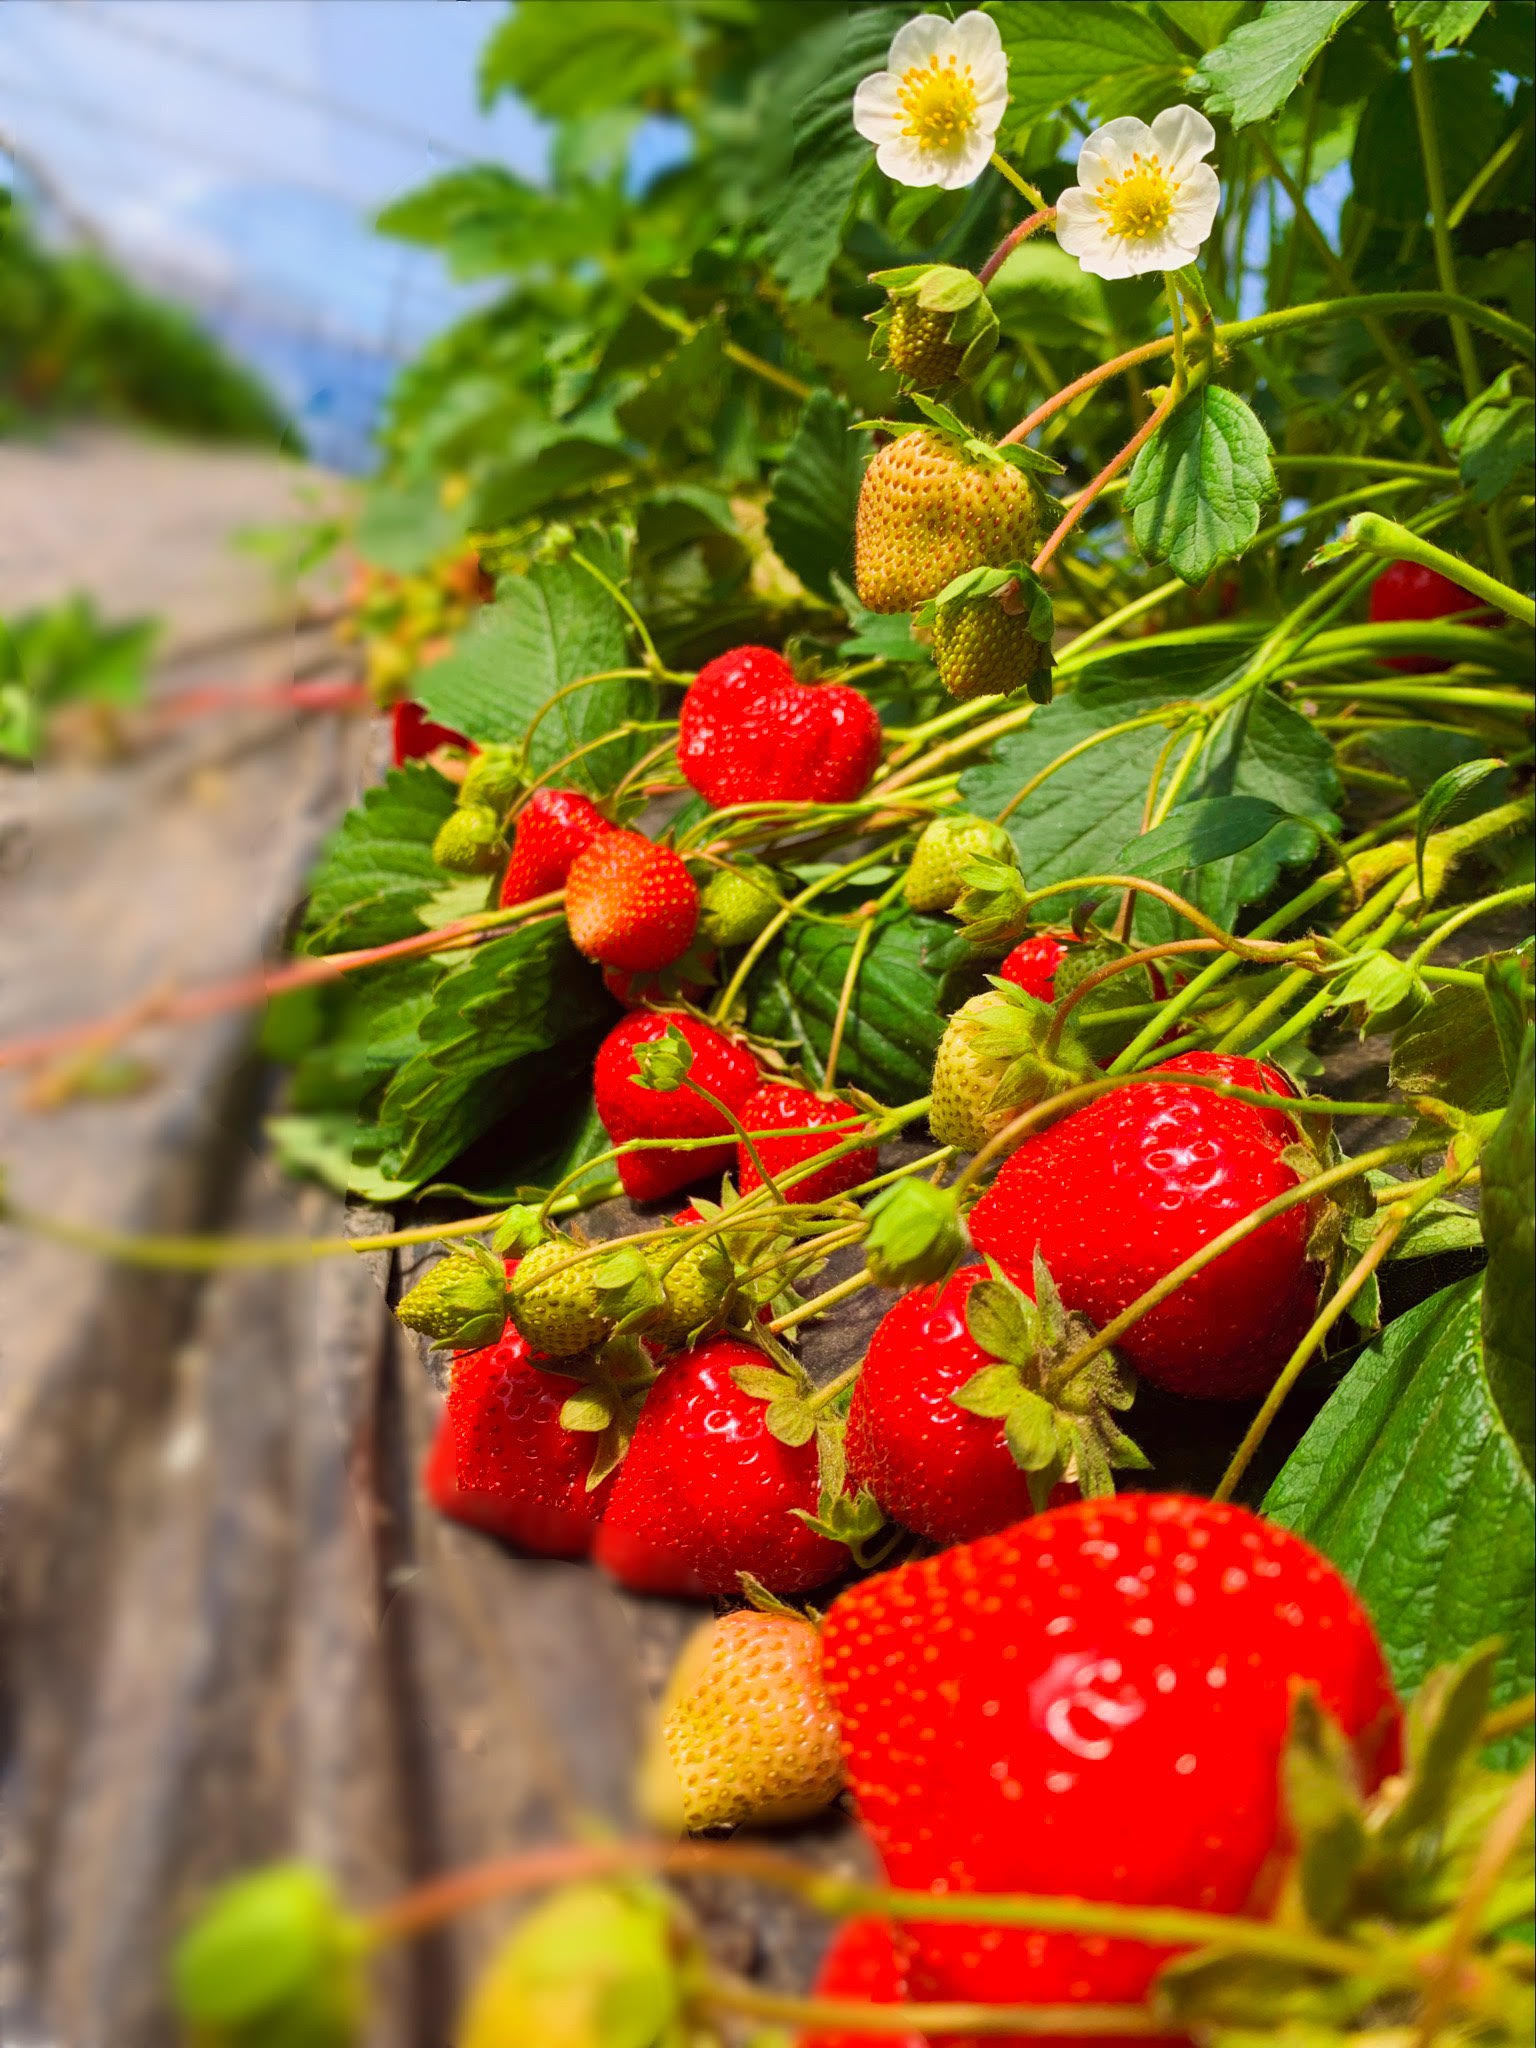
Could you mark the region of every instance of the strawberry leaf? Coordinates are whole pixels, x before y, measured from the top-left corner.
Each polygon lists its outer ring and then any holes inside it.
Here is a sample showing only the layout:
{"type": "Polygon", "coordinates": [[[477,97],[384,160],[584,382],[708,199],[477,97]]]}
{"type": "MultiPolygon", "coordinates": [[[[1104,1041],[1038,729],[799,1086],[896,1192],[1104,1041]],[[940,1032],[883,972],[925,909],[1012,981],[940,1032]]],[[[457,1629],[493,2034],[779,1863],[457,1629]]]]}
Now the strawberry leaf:
{"type": "Polygon", "coordinates": [[[1180,578],[1191,585],[1203,582],[1220,561],[1241,556],[1257,534],[1261,506],[1277,494],[1268,436],[1244,400],[1221,387],[1206,383],[1183,400],[1137,456],[1124,497],[1138,548],[1150,563],[1168,562],[1180,578]]]}
{"type": "Polygon", "coordinates": [[[1208,112],[1227,116],[1235,129],[1271,119],[1285,103],[1317,56],[1342,24],[1359,9],[1360,0],[1271,0],[1258,19],[1238,27],[1226,41],[1206,55],[1190,83],[1191,90],[1204,97],[1208,112]]]}
{"type": "MultiPolygon", "coordinates": [[[[455,787],[426,764],[413,762],[391,770],[382,783],[366,791],[329,842],[310,880],[309,899],[300,944],[305,953],[324,953],[387,943],[422,930],[421,910],[443,886],[444,876],[431,854],[436,833],[455,808],[455,787]]],[[[483,904],[484,882],[478,884],[483,904]]]]}
{"type": "MultiPolygon", "coordinates": [[[[1505,1701],[1530,1692],[1536,1671],[1536,1637],[1529,1597],[1529,1559],[1536,1536],[1536,1499],[1530,1474],[1491,1389],[1481,1327],[1482,1281],[1475,1277],[1439,1293],[1394,1321],[1365,1349],[1297,1447],[1264,1501],[1264,1513],[1316,1544],[1356,1586],[1374,1621],[1400,1691],[1411,1695],[1431,1669],[1495,1635],[1503,1639],[1495,1699],[1505,1701]]],[[[1527,1732],[1500,1745],[1506,1761],[1528,1753],[1531,1739],[1527,1732]]]]}

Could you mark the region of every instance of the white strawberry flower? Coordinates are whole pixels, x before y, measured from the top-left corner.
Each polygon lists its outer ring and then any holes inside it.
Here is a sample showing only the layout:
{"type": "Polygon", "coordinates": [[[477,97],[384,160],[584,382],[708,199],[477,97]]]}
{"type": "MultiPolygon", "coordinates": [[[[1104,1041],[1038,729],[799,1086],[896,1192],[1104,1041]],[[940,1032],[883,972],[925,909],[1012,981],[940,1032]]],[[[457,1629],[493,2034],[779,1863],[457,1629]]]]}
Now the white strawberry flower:
{"type": "Polygon", "coordinates": [[[1160,113],[1150,126],[1135,117],[1117,117],[1085,138],[1078,158],[1078,184],[1063,191],[1057,203],[1056,235],[1060,246],[1092,274],[1107,279],[1179,269],[1193,262],[1211,230],[1221,196],[1216,172],[1202,160],[1215,145],[1215,131],[1205,116],[1182,104],[1160,113]]]}
{"type": "Polygon", "coordinates": [[[996,22],[977,10],[952,21],[930,13],[917,16],[898,30],[888,52],[887,69],[862,79],[854,95],[853,118],[858,133],[875,144],[878,168],[897,183],[955,189],[972,184],[991,160],[996,132],[1008,101],[1008,67],[996,22]]]}

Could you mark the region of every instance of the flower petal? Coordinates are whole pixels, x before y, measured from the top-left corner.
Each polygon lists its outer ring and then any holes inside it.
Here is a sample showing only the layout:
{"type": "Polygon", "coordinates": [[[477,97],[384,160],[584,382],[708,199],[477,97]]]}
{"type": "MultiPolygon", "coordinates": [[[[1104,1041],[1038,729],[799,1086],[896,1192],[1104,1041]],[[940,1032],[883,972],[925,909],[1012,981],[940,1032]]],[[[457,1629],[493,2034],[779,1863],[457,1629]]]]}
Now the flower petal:
{"type": "Polygon", "coordinates": [[[944,17],[934,14],[921,14],[903,25],[893,38],[887,60],[888,68],[899,75],[911,67],[926,64],[935,53],[942,58],[951,48],[953,25],[944,17]]]}
{"type": "Polygon", "coordinates": [[[943,183],[941,161],[902,134],[879,144],[876,153],[876,162],[880,171],[895,182],[911,186],[931,186],[943,183]]]}
{"type": "Polygon", "coordinates": [[[1150,133],[1172,177],[1186,177],[1198,162],[1214,148],[1216,140],[1214,128],[1205,116],[1187,105],[1179,105],[1159,113],[1151,125],[1150,133]]]}
{"type": "Polygon", "coordinates": [[[1170,231],[1182,242],[1203,243],[1211,231],[1220,202],[1220,183],[1212,166],[1197,162],[1181,181],[1172,212],[1170,231]]]}
{"type": "Polygon", "coordinates": [[[1136,117],[1120,117],[1092,132],[1082,143],[1077,166],[1079,185],[1091,191],[1110,178],[1122,175],[1129,167],[1134,151],[1148,152],[1153,146],[1151,130],[1136,117]]]}
{"type": "Polygon", "coordinates": [[[951,44],[961,64],[969,64],[979,77],[983,69],[1000,66],[1005,80],[1007,71],[1007,61],[1003,54],[1000,33],[995,19],[981,12],[973,10],[959,17],[952,26],[951,44]]]}
{"type": "Polygon", "coordinates": [[[978,126],[972,130],[963,147],[949,155],[947,172],[939,181],[946,189],[953,190],[973,184],[987,167],[990,161],[996,124],[989,128],[978,126]]]}
{"type": "Polygon", "coordinates": [[[866,139],[879,144],[899,134],[903,119],[897,97],[897,80],[893,73],[887,71],[869,75],[858,84],[853,101],[853,123],[857,132],[866,139]]]}

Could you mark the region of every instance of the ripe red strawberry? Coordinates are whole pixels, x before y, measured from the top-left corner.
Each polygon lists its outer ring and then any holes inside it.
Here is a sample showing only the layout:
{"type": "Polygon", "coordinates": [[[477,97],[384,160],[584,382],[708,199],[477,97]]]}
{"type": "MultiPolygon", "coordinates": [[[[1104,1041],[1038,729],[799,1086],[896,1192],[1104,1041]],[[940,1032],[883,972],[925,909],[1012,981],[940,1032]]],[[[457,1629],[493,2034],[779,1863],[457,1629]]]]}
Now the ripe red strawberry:
{"type": "MultiPolygon", "coordinates": [[[[1157,1072],[1203,1074],[1258,1092],[1281,1095],[1299,1100],[1298,1090],[1284,1072],[1273,1065],[1238,1055],[1196,1050],[1176,1055],[1158,1065],[1157,1072]]],[[[1282,1148],[1304,1140],[1304,1132],[1283,1109],[1248,1105],[1264,1127],[1282,1148]]]]}
{"type": "Polygon", "coordinates": [[[881,759],[881,726],[872,704],[856,690],[839,684],[800,685],[781,655],[766,648],[751,646],[731,650],[705,665],[687,691],[680,713],[678,761],[689,782],[713,805],[790,800],[845,802],[860,796],[881,759]]]}
{"type": "Polygon", "coordinates": [[[764,1353],[737,1339],[717,1337],[668,1359],[647,1396],[598,1535],[594,1561],[630,1590],[685,1597],[738,1594],[743,1570],[779,1594],[798,1593],[825,1582],[847,1562],[846,1549],[811,1530],[792,1510],[816,1513],[819,1498],[818,1455],[814,1440],[791,1448],[766,1430],[767,1404],[739,1388],[731,1376],[734,1367],[764,1368],[764,1353]]]}
{"type": "Polygon", "coordinates": [[[890,1517],[938,1543],[958,1543],[997,1530],[1032,1514],[1028,1477],[1008,1450],[1003,1421],[971,1413],[950,1399],[975,1374],[996,1362],[968,1333],[965,1305],[973,1287],[989,1275],[978,1263],[961,1269],[942,1285],[918,1287],[903,1295],[877,1325],[852,1397],[845,1438],[848,1476],[855,1489],[867,1486],[890,1517]]]}
{"type": "MultiPolygon", "coordinates": [[[[1042,1254],[1065,1304],[1103,1326],[1174,1267],[1259,1206],[1297,1186],[1301,1176],[1284,1159],[1273,1121],[1284,1114],[1224,1100],[1203,1089],[1140,1083],[1109,1093],[1024,1141],[970,1215],[971,1239],[1023,1288],[1031,1291],[1033,1258],[1042,1254]]],[[[1321,1273],[1306,1251],[1322,1202],[1299,1202],[1220,1256],[1127,1330],[1115,1348],[1146,1379],[1170,1391],[1210,1399],[1248,1398],[1266,1390],[1315,1313],[1321,1273]]]]}
{"type": "Polygon", "coordinates": [[[472,749],[473,743],[457,731],[432,721],[421,704],[405,699],[393,705],[391,715],[393,764],[398,767],[410,760],[425,757],[443,745],[472,749]]]}
{"type": "Polygon", "coordinates": [[[566,877],[566,916],[572,941],[581,952],[605,965],[638,972],[658,972],[686,952],[693,938],[699,913],[699,891],[683,860],[672,848],[657,844],[635,830],[614,829],[596,837],[573,859],[566,877]]]}
{"type": "Polygon", "coordinates": [[[487,1531],[535,1554],[575,1559],[588,1556],[613,1483],[611,1476],[589,1491],[585,1484],[594,1456],[594,1437],[562,1428],[559,1413],[578,1385],[571,1377],[548,1369],[509,1320],[498,1343],[456,1355],[447,1402],[423,1472],[424,1487],[434,1506],[447,1517],[487,1531]]]}
{"type": "Polygon", "coordinates": [[[1065,930],[1060,932],[1048,931],[1034,934],[1022,941],[1010,951],[997,970],[999,976],[1043,1002],[1054,1002],[1056,972],[1069,947],[1083,943],[1075,933],[1065,930]]]}
{"type": "MultiPolygon", "coordinates": [[[[912,1943],[904,1931],[881,1919],[863,1918],[843,1922],[833,1937],[815,1981],[814,1995],[828,1999],[867,2001],[876,2004],[900,2004],[909,2000],[907,1974],[912,1943]]],[[[914,2033],[880,2034],[817,2031],[800,2035],[796,2048],[864,2048],[877,2041],[887,2048],[928,2048],[925,2038],[914,2033]]]]}
{"type": "MultiPolygon", "coordinates": [[[[738,1112],[743,1126],[754,1135],[756,1151],[768,1173],[775,1179],[869,1128],[867,1120],[849,1106],[784,1083],[764,1082],[754,1092],[738,1112]],[[831,1135],[757,1136],[775,1130],[793,1131],[808,1125],[825,1127],[831,1135]]],[[[872,1144],[842,1156],[784,1189],[786,1199],[795,1202],[829,1201],[878,1173],[878,1148],[872,1144]]],[[[737,1160],[740,1191],[745,1194],[762,1183],[746,1146],[738,1141],[737,1160]]]]}
{"type": "Polygon", "coordinates": [[[542,787],[535,790],[516,818],[512,849],[499,896],[500,906],[508,907],[563,888],[574,859],[599,837],[614,829],[587,796],[577,791],[542,787]]]}
{"type": "MultiPolygon", "coordinates": [[[[1459,623],[1489,626],[1498,622],[1494,613],[1482,607],[1470,592],[1433,569],[1415,562],[1397,561],[1390,564],[1372,583],[1369,602],[1369,616],[1371,623],[1432,622],[1462,614],[1459,623]]],[[[1437,656],[1404,655],[1386,658],[1385,665],[1404,673],[1424,673],[1443,669],[1449,662],[1437,656]]]]}
{"type": "MultiPolygon", "coordinates": [[[[894,1885],[952,1892],[1028,1892],[1226,1913],[1262,1908],[1280,1836],[1280,1769],[1296,1683],[1309,1683],[1356,1747],[1368,1787],[1397,1765],[1398,1713],[1385,1663],[1363,1608],[1341,1576],[1303,1541],[1241,1509],[1170,1495],[1131,1495],[1068,1506],[853,1586],[834,1601],[824,1629],[824,1676],[839,1714],[854,1799],[894,1885]]],[[[1138,2002],[1167,1953],[1139,1942],[929,1923],[912,1926],[911,1997],[1042,2004],[1138,2002]]]]}
{"type": "Polygon", "coordinates": [[[610,1032],[597,1053],[594,1074],[596,1111],[611,1140],[618,1144],[639,1138],[722,1138],[720,1145],[687,1150],[647,1149],[621,1155],[616,1166],[626,1193],[636,1201],[653,1201],[730,1166],[735,1138],[727,1121],[688,1086],[664,1092],[641,1086],[634,1048],[664,1036],[670,1026],[680,1032],[694,1055],[689,1078],[739,1114],[760,1079],[753,1058],[743,1046],[683,1011],[633,1011],[610,1032]]]}

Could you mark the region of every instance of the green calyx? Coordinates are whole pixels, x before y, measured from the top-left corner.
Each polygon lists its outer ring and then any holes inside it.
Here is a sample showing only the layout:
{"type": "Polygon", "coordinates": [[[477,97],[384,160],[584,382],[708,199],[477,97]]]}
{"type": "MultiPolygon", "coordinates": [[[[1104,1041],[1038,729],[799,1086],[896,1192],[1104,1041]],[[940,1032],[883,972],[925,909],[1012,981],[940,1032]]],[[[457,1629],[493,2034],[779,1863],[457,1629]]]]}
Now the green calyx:
{"type": "Polygon", "coordinates": [[[176,2009],[198,2042],[221,2048],[346,2048],[359,2039],[364,2020],[365,1995],[361,1964],[365,1943],[362,1927],[343,1911],[325,1875],[302,1864],[286,1863],[249,1873],[216,1891],[177,1945],[170,1972],[176,2009]]]}
{"type": "Polygon", "coordinates": [[[919,264],[872,274],[870,282],[886,287],[887,301],[870,317],[875,329],[870,352],[873,359],[886,361],[905,386],[931,390],[952,382],[974,380],[990,360],[999,338],[999,322],[982,285],[973,273],[947,264],[919,264]]]}
{"type": "Polygon", "coordinates": [[[918,911],[946,911],[952,908],[964,887],[963,868],[972,857],[987,856],[1003,861],[1014,862],[1013,846],[1006,829],[980,816],[966,814],[934,818],[922,831],[916,844],[902,892],[909,907],[918,911]]]}
{"type": "Polygon", "coordinates": [[[881,1285],[903,1289],[942,1280],[958,1263],[967,1244],[954,1192],[923,1180],[905,1179],[882,1191],[866,1212],[870,1228],[864,1245],[865,1263],[873,1279],[881,1285]]]}
{"type": "Polygon", "coordinates": [[[432,856],[437,865],[453,873],[472,875],[491,873],[505,853],[500,814],[486,804],[460,804],[442,824],[433,843],[432,856]]]}
{"type": "Polygon", "coordinates": [[[971,855],[961,866],[962,888],[952,907],[967,943],[981,951],[1002,952],[1018,941],[1030,928],[1031,906],[1029,889],[1015,858],[1004,860],[990,854],[971,855]]]}
{"type": "Polygon", "coordinates": [[[454,1249],[406,1293],[396,1308],[401,1322],[440,1345],[458,1349],[475,1349],[499,1340],[507,1317],[507,1279],[502,1259],[483,1246],[471,1243],[454,1249]]]}
{"type": "Polygon", "coordinates": [[[934,1061],[929,1124],[937,1140],[965,1151],[978,1151],[1020,1113],[1097,1076],[1098,1070],[1088,1050],[1068,1023],[1051,1046],[1052,1008],[1010,984],[999,984],[966,1002],[948,1021],[934,1061]]]}
{"type": "Polygon", "coordinates": [[[1063,1381],[1062,1368],[1095,1331],[1087,1317],[1065,1311],[1042,1258],[1034,1261],[1034,1301],[992,1266],[992,1278],[977,1283],[967,1298],[967,1326],[972,1339],[997,1362],[981,1368],[949,1398],[970,1413],[1002,1421],[1009,1451],[1028,1478],[1032,1504],[1040,1512],[1058,1481],[1073,1478],[1086,1498],[1113,1494],[1113,1469],[1147,1469],[1147,1458],[1116,1424],[1114,1415],[1129,1408],[1134,1398],[1135,1378],[1111,1353],[1099,1352],[1063,1381]]]}
{"type": "Polygon", "coordinates": [[[484,806],[492,810],[501,819],[521,793],[524,783],[517,750],[507,745],[487,744],[473,757],[460,787],[458,802],[460,807],[484,806]]]}
{"type": "Polygon", "coordinates": [[[770,870],[754,864],[714,870],[701,891],[698,937],[710,946],[735,947],[750,944],[769,924],[780,908],[778,887],[770,870]]]}
{"type": "Polygon", "coordinates": [[[693,1049],[676,1025],[668,1025],[660,1038],[638,1043],[634,1048],[637,1084],[649,1090],[667,1093],[673,1092],[683,1084],[693,1064],[693,1049]]]}
{"type": "MultiPolygon", "coordinates": [[[[1011,466],[1035,477],[1063,474],[1064,466],[1051,457],[1022,443],[994,443],[978,435],[950,409],[925,395],[914,393],[912,402],[952,445],[956,456],[981,466],[1011,466]]],[[[855,422],[850,431],[880,430],[900,438],[920,429],[917,422],[874,419],[855,422]]]]}

